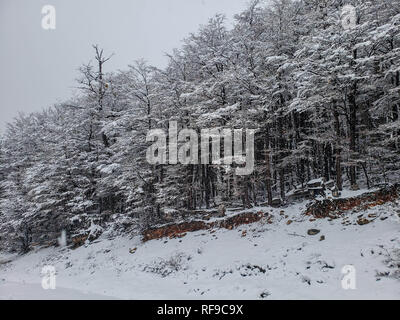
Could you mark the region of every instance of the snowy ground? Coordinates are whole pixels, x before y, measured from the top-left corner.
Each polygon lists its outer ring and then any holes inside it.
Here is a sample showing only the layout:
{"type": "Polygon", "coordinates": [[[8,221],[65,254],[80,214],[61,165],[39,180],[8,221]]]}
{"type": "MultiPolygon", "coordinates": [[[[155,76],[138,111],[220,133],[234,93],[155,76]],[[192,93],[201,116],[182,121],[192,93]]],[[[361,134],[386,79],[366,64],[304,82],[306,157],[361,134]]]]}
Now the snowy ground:
{"type": "Polygon", "coordinates": [[[140,238],[120,238],[112,240],[103,239],[96,243],[75,250],[54,248],[42,250],[18,257],[0,255],[0,299],[400,299],[400,281],[393,276],[396,270],[388,267],[387,258],[400,248],[400,220],[395,218],[399,205],[387,204],[362,212],[354,213],[333,221],[324,220],[310,221],[310,217],[304,217],[300,213],[304,211],[304,205],[298,205],[285,209],[283,214],[280,209],[270,209],[274,217],[272,225],[263,221],[233,230],[202,231],[190,234],[182,239],[164,239],[141,243],[140,238]],[[43,290],[41,284],[41,269],[48,265],[56,267],[56,290],[43,290]],[[346,265],[353,265],[356,270],[356,290],[346,290],[342,289],[342,268],[346,265]],[[366,217],[372,214],[376,215],[375,221],[362,227],[355,223],[361,213],[366,217]],[[312,228],[322,230],[318,235],[310,236],[306,232],[312,228]],[[130,253],[134,247],[138,250],[134,253],[130,253]],[[326,239],[320,242],[322,234],[326,239]],[[288,220],[294,220],[288,226],[288,220]],[[9,258],[13,261],[5,263],[9,258]]]}

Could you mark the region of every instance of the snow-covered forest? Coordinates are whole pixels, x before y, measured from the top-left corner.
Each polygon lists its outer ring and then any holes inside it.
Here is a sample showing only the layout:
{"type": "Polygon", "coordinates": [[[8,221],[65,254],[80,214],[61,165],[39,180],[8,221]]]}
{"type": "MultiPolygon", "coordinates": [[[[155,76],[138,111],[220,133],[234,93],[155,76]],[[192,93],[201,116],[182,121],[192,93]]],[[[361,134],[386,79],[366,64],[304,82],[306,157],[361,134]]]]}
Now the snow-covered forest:
{"type": "Polygon", "coordinates": [[[222,15],[213,17],[195,33],[188,36],[181,47],[170,53],[168,65],[162,70],[140,60],[120,71],[107,70],[107,62],[114,57],[97,45],[93,46],[94,60],[81,67],[77,79],[78,94],[69,100],[37,113],[22,114],[9,125],[0,142],[0,249],[27,253],[33,245],[56,243],[63,229],[67,231],[68,239],[87,230],[94,234],[109,230],[116,233],[126,233],[167,221],[184,212],[189,216],[193,210],[214,208],[222,205],[249,208],[263,204],[273,205],[285,204],[310,181],[323,178],[341,190],[367,189],[399,182],[400,164],[400,0],[349,1],[339,0],[273,0],[268,6],[254,0],[245,11],[236,16],[234,27],[228,28],[222,15]],[[150,165],[146,160],[146,136],[150,129],[168,129],[169,121],[177,121],[180,128],[191,128],[199,132],[202,128],[255,128],[255,171],[250,176],[236,176],[230,168],[222,165],[150,165]],[[353,5],[356,10],[354,25],[347,25],[342,8],[347,4],[353,5]]]}

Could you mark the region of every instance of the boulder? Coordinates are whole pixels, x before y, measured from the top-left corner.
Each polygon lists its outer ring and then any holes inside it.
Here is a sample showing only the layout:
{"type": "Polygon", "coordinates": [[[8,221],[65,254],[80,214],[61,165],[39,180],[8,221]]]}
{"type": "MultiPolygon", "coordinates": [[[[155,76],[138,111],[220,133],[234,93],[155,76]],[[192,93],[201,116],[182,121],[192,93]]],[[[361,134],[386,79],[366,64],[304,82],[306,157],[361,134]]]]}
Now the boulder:
{"type": "Polygon", "coordinates": [[[272,206],[274,207],[278,207],[282,205],[282,202],[280,198],[276,198],[272,200],[272,206]]]}
{"type": "Polygon", "coordinates": [[[365,218],[360,218],[357,222],[358,225],[366,225],[370,223],[371,221],[365,218]]]}
{"type": "Polygon", "coordinates": [[[320,233],[320,230],[316,229],[312,229],[308,230],[307,234],[311,236],[314,236],[320,233]]]}

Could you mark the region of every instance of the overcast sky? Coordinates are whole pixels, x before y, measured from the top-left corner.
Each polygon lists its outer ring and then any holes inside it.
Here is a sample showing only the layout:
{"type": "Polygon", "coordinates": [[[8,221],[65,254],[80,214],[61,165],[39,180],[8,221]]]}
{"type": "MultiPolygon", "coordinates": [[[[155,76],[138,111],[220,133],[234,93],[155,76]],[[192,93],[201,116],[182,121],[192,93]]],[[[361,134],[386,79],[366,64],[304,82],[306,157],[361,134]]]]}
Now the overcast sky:
{"type": "Polygon", "coordinates": [[[46,0],[0,0],[0,133],[5,129],[5,123],[13,119],[20,111],[27,112],[36,111],[68,98],[73,94],[78,67],[92,58],[93,54],[91,44],[98,44],[105,49],[105,53],[116,53],[107,66],[108,71],[123,69],[136,59],[145,58],[150,64],[162,67],[167,63],[164,54],[181,45],[181,40],[191,32],[195,32],[200,24],[205,24],[211,16],[217,13],[224,13],[228,19],[228,26],[232,25],[234,14],[242,12],[249,0],[46,0]],[[44,30],[41,25],[42,17],[41,9],[45,5],[53,5],[56,10],[56,30],[44,30]]]}

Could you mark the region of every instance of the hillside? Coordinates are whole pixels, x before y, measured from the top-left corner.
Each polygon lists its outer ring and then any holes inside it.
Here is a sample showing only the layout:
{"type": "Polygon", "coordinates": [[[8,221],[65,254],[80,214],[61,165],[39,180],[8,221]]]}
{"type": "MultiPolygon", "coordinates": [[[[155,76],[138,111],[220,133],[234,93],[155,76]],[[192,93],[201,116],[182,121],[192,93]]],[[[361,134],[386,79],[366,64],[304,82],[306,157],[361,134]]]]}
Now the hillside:
{"type": "MultiPolygon", "coordinates": [[[[343,214],[337,219],[316,219],[302,214],[306,209],[306,201],[283,209],[261,207],[252,209],[253,212],[268,211],[270,219],[264,218],[258,222],[240,226],[233,230],[223,229],[203,230],[187,234],[182,238],[164,238],[143,243],[140,234],[132,238],[122,237],[108,240],[106,234],[93,243],[76,249],[64,248],[47,248],[21,256],[3,256],[2,260],[9,258],[11,262],[1,264],[0,299],[24,298],[29,299],[169,299],[400,299],[399,272],[400,223],[398,202],[394,201],[359,212],[356,208],[343,214]],[[57,274],[57,290],[43,290],[41,286],[41,268],[46,265],[55,266],[57,274]],[[342,285],[342,268],[347,265],[354,265],[356,272],[356,290],[343,290],[342,285]],[[308,235],[310,228],[321,231],[315,235],[308,235]],[[358,223],[363,217],[371,222],[362,225],[358,223]]],[[[228,216],[241,213],[228,212],[228,216]]]]}

